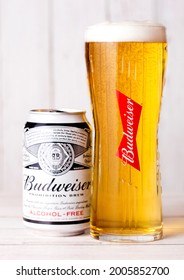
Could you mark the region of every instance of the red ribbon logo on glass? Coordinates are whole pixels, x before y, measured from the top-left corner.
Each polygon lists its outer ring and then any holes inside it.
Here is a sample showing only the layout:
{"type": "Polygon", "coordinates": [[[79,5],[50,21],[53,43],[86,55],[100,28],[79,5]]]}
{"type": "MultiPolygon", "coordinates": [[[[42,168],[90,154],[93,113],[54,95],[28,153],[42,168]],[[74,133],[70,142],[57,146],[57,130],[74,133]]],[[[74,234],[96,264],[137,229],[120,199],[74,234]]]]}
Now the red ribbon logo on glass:
{"type": "Polygon", "coordinates": [[[128,164],[140,171],[140,167],[138,153],[136,139],[137,132],[141,114],[142,106],[137,103],[130,98],[118,91],[116,91],[117,98],[119,106],[120,113],[123,129],[123,137],[117,152],[117,156],[121,159],[124,165],[128,164]]]}

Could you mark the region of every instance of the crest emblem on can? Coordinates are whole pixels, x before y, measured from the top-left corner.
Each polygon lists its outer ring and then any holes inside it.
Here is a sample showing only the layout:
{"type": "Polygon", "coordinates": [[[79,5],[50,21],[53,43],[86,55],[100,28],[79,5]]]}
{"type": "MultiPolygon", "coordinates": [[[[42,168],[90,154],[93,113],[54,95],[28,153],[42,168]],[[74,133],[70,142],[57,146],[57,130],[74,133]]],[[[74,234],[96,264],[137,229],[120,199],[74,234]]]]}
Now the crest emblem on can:
{"type": "Polygon", "coordinates": [[[38,160],[39,164],[42,169],[42,170],[51,175],[59,176],[68,172],[72,166],[74,161],[74,152],[72,147],[70,144],[58,143],[44,143],[40,145],[38,152],[38,160]]]}

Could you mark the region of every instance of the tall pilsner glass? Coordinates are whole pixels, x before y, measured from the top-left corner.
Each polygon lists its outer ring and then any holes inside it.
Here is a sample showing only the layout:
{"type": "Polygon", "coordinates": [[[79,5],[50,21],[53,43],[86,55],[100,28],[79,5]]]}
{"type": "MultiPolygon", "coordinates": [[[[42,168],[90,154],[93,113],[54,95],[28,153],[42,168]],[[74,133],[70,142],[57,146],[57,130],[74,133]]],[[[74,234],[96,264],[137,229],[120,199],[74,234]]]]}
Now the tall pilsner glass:
{"type": "Polygon", "coordinates": [[[115,241],[148,241],[157,240],[162,237],[162,210],[159,159],[157,133],[164,77],[166,54],[166,36],[164,26],[151,22],[123,22],[121,23],[107,23],[94,25],[88,28],[85,35],[85,50],[88,75],[95,127],[95,143],[92,198],[90,231],[92,236],[97,239],[115,241]]]}

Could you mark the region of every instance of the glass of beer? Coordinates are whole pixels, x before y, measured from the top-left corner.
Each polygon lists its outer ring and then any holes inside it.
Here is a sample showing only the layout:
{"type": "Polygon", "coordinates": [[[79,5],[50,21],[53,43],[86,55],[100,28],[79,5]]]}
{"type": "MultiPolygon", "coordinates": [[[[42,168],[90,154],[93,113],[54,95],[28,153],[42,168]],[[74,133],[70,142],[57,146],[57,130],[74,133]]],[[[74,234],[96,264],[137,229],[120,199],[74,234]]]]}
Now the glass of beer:
{"type": "Polygon", "coordinates": [[[159,163],[158,142],[157,134],[164,78],[166,57],[166,35],[165,26],[152,22],[124,22],[120,23],[104,23],[88,27],[85,34],[85,51],[95,130],[95,141],[91,214],[90,235],[96,239],[123,242],[143,242],[157,240],[162,238],[162,214],[161,191],[159,163]]]}

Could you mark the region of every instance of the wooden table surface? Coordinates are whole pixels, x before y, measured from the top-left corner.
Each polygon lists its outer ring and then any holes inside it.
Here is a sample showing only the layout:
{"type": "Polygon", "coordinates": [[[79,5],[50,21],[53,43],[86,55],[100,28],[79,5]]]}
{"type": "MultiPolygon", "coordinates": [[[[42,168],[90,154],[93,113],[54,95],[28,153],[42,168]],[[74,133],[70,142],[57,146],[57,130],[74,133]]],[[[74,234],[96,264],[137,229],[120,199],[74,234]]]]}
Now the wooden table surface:
{"type": "Polygon", "coordinates": [[[33,234],[31,231],[24,227],[22,220],[22,207],[21,196],[13,194],[0,193],[0,259],[3,260],[54,260],[60,260],[105,259],[103,260],[112,259],[128,259],[126,260],[135,259],[184,259],[184,194],[171,195],[167,196],[163,196],[164,228],[164,239],[157,241],[148,243],[128,244],[120,244],[97,241],[90,237],[88,230],[83,235],[71,237],[45,237],[33,234]]]}

